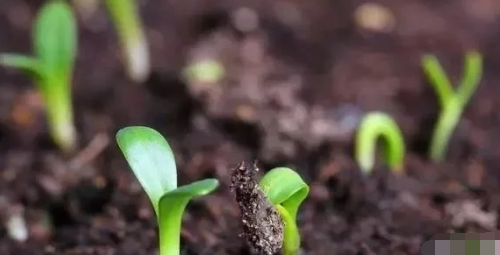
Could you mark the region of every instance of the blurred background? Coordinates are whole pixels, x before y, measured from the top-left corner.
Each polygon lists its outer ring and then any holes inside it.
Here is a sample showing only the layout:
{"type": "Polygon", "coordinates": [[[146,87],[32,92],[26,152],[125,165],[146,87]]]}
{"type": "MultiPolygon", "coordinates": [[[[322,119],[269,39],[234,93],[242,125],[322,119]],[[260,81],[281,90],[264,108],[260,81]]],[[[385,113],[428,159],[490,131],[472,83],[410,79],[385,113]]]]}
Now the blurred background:
{"type": "MultiPolygon", "coordinates": [[[[184,218],[182,237],[183,254],[249,254],[240,233],[239,212],[229,188],[229,171],[242,160],[257,160],[264,171],[277,166],[292,166],[311,186],[311,195],[302,206],[299,216],[303,254],[419,254],[422,243],[435,234],[444,232],[493,231],[499,227],[497,217],[500,207],[499,135],[500,103],[500,2],[492,0],[414,1],[386,0],[373,1],[297,0],[256,1],[230,0],[137,1],[151,59],[151,71],[144,82],[134,82],[127,74],[116,32],[102,3],[90,1],[72,2],[78,21],[78,51],[72,88],[75,119],[79,138],[79,150],[71,155],[62,154],[52,142],[48,132],[42,100],[31,79],[15,69],[0,68],[0,220],[0,254],[155,254],[157,242],[155,217],[149,202],[118,149],[114,137],[117,130],[130,125],[143,125],[155,128],[169,140],[176,154],[180,184],[208,177],[218,178],[222,185],[215,193],[190,203],[184,218]],[[436,165],[427,158],[427,150],[439,108],[437,97],[422,72],[420,57],[427,53],[436,55],[453,82],[460,80],[465,52],[474,49],[483,54],[484,75],[452,138],[446,160],[436,165]],[[361,117],[369,111],[382,111],[391,115],[402,129],[408,149],[404,176],[396,177],[381,165],[370,177],[362,176],[353,159],[353,135],[361,117]],[[202,60],[216,61],[222,68],[217,79],[207,82],[186,78],[186,69],[202,60]]],[[[32,53],[32,31],[35,15],[45,1],[25,0],[1,0],[0,5],[0,52],[32,53]]]]}

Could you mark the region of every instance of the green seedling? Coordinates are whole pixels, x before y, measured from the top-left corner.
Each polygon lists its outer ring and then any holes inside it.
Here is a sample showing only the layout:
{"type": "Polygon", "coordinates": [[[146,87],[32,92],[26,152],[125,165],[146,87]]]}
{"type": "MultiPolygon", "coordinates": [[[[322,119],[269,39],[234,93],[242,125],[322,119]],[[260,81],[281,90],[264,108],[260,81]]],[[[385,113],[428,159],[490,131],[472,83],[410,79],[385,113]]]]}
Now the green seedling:
{"type": "Polygon", "coordinates": [[[466,106],[471,97],[478,87],[482,73],[482,58],[481,54],[475,51],[471,51],[465,54],[464,74],[458,87],[455,91],[445,72],[436,57],[432,55],[424,55],[422,59],[422,67],[438,97],[441,108],[437,123],[434,129],[430,147],[429,156],[433,161],[437,162],[442,161],[445,155],[450,138],[459,121],[466,106]]]}
{"type": "Polygon", "coordinates": [[[180,187],[177,186],[177,173],[174,155],[168,143],[160,133],[148,127],[136,126],[130,126],[117,131],[116,138],[118,145],[139,182],[150,199],[156,215],[159,228],[159,243],[161,255],[180,255],[180,236],[182,217],[188,202],[194,198],[208,194],[217,188],[219,184],[218,180],[214,179],[207,179],[199,181],[180,187]]]}
{"type": "Polygon", "coordinates": [[[212,83],[216,83],[220,81],[223,77],[225,72],[224,68],[219,61],[213,60],[207,59],[209,60],[202,60],[196,61],[187,66],[183,73],[186,79],[191,82],[212,83]]]}
{"type": "Polygon", "coordinates": [[[297,173],[289,168],[283,167],[279,167],[271,170],[261,179],[259,185],[265,195],[277,209],[283,221],[284,225],[283,255],[297,255],[300,247],[301,240],[299,231],[296,222],[297,214],[299,207],[309,193],[309,187],[297,173]]]}
{"type": "Polygon", "coordinates": [[[380,137],[383,143],[383,152],[386,163],[392,171],[399,172],[402,170],[405,153],[405,145],[402,133],[397,124],[389,115],[379,112],[372,112],[363,117],[360,124],[356,135],[355,148],[355,158],[362,171],[368,174],[373,170],[375,163],[377,144],[380,137]]]}
{"type": "Polygon", "coordinates": [[[76,133],[73,120],[73,112],[71,94],[71,86],[77,43],[76,22],[71,7],[64,1],[53,0],[46,3],[41,9],[37,15],[35,22],[33,34],[34,46],[34,57],[26,56],[15,54],[0,54],[0,64],[9,67],[21,69],[27,72],[34,81],[44,101],[46,108],[50,132],[56,144],[64,151],[68,152],[76,149],[76,133]]]}
{"type": "Polygon", "coordinates": [[[128,74],[131,79],[137,82],[143,82],[148,78],[150,71],[150,60],[148,42],[143,30],[142,22],[139,16],[139,12],[136,0],[105,0],[105,2],[108,12],[117,32],[128,74]]]}

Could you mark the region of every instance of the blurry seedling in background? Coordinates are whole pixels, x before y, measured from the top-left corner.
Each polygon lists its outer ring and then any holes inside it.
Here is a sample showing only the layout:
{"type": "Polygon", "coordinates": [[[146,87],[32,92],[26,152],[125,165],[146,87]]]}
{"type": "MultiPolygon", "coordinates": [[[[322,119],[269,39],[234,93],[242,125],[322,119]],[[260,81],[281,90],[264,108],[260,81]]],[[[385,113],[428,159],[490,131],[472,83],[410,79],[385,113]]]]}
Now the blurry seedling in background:
{"type": "Polygon", "coordinates": [[[207,59],[208,60],[203,60],[195,61],[188,65],[184,71],[183,75],[189,82],[194,83],[216,83],[220,81],[223,77],[225,72],[224,68],[219,61],[207,59]]]}
{"type": "Polygon", "coordinates": [[[123,59],[126,63],[126,66],[129,77],[136,82],[144,82],[148,77],[150,73],[150,59],[148,41],[143,30],[143,26],[139,14],[137,3],[135,0],[104,0],[109,14],[118,35],[122,51],[123,59]]]}
{"type": "Polygon", "coordinates": [[[258,252],[262,254],[273,254],[277,252],[281,249],[283,255],[296,255],[299,251],[301,240],[296,221],[297,214],[299,207],[303,201],[308,195],[309,191],[309,187],[296,172],[289,168],[281,167],[275,168],[269,171],[261,180],[258,185],[255,179],[255,175],[259,170],[255,164],[253,165],[242,162],[233,172],[231,178],[231,189],[236,195],[236,200],[241,211],[244,235],[251,246],[258,252]]]}
{"type": "Polygon", "coordinates": [[[50,132],[56,144],[65,152],[70,152],[77,148],[77,134],[74,126],[71,87],[77,44],[76,22],[71,7],[64,1],[53,0],[47,2],[41,9],[38,14],[35,21],[33,34],[34,46],[34,57],[26,56],[15,54],[0,54],[0,64],[24,70],[30,75],[43,99],[45,104],[50,132]]]}
{"type": "Polygon", "coordinates": [[[297,214],[299,207],[309,193],[309,187],[297,173],[290,168],[282,167],[271,169],[260,181],[260,186],[265,195],[277,209],[284,223],[284,228],[283,255],[297,255],[299,251],[301,240],[300,234],[297,225],[297,214]]]}
{"type": "Polygon", "coordinates": [[[211,192],[217,188],[219,184],[218,180],[214,179],[207,179],[179,187],[177,185],[177,172],[175,158],[170,146],[161,134],[151,128],[139,126],[130,126],[117,131],[116,138],[118,145],[139,182],[150,199],[156,215],[159,228],[159,243],[161,255],[180,255],[180,240],[182,217],[186,207],[189,201],[196,197],[205,195],[211,192]]]}
{"type": "Polygon", "coordinates": [[[478,87],[482,73],[482,58],[481,54],[475,51],[466,52],[464,67],[464,74],[458,87],[454,90],[452,85],[445,72],[436,57],[432,55],[424,55],[422,59],[422,66],[432,85],[439,99],[441,110],[437,123],[433,132],[429,153],[429,157],[436,162],[442,161],[445,155],[450,138],[452,133],[456,127],[469,100],[478,87]]]}
{"type": "Polygon", "coordinates": [[[392,171],[399,172],[402,170],[405,153],[405,145],[403,135],[396,122],[387,114],[380,112],[371,112],[363,117],[357,131],[355,145],[355,158],[362,171],[368,174],[372,171],[375,164],[377,144],[379,138],[382,139],[383,145],[383,151],[385,162],[392,171]]]}

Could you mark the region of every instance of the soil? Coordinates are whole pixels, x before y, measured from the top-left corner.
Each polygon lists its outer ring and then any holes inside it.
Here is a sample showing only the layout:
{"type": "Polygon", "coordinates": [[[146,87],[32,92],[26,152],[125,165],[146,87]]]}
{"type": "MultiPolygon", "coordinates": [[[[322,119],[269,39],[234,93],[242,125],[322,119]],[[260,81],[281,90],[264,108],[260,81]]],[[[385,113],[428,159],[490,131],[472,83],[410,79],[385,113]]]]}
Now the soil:
{"type": "MultiPolygon", "coordinates": [[[[298,223],[302,236],[302,254],[419,254],[423,243],[437,233],[494,231],[500,226],[497,216],[500,209],[499,132],[500,86],[496,85],[500,76],[500,2],[484,0],[437,1],[421,0],[413,1],[377,0],[390,11],[368,24],[353,17],[364,1],[291,0],[269,1],[228,0],[140,1],[152,57],[152,73],[146,83],[136,84],[126,77],[114,31],[101,7],[89,16],[79,16],[79,51],[74,82],[74,104],[81,149],[74,155],[63,155],[50,140],[43,114],[43,106],[30,80],[16,70],[0,68],[0,215],[1,219],[0,254],[156,254],[157,237],[154,213],[147,198],[127,165],[114,140],[114,135],[120,128],[130,125],[143,125],[155,128],[167,137],[176,154],[180,184],[209,177],[219,178],[221,186],[216,192],[190,203],[184,217],[182,237],[182,254],[250,254],[242,233],[239,208],[230,190],[231,170],[241,161],[257,160],[263,172],[277,166],[292,166],[310,185],[312,192],[300,208],[298,223]],[[479,89],[471,100],[451,141],[445,162],[433,163],[427,157],[429,140],[439,109],[435,95],[422,73],[419,63],[422,53],[435,53],[455,82],[460,76],[464,52],[471,49],[478,49],[484,55],[484,74],[479,89]],[[388,112],[400,124],[408,148],[403,175],[394,175],[380,164],[371,176],[363,176],[353,160],[352,136],[360,117],[368,111],[388,112]],[[226,74],[220,82],[213,84],[185,81],[181,72],[190,61],[205,57],[216,59],[225,65],[226,74]],[[8,223],[18,216],[26,221],[29,239],[23,243],[7,236],[8,223]]],[[[24,0],[2,0],[0,4],[0,52],[30,53],[31,22],[42,1],[24,0]]]]}

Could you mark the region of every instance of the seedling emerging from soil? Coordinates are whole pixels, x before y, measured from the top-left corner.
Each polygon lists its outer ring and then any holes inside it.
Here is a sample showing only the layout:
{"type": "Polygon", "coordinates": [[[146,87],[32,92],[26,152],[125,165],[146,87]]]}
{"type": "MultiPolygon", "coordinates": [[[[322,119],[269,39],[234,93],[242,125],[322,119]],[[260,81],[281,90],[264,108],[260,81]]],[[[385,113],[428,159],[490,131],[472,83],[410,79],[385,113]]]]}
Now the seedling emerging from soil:
{"type": "Polygon", "coordinates": [[[261,180],[258,185],[255,179],[255,173],[259,171],[256,165],[250,165],[243,162],[232,172],[231,183],[231,188],[235,192],[238,205],[242,213],[242,220],[244,231],[243,235],[254,249],[261,254],[270,255],[274,254],[281,249],[284,255],[297,255],[300,247],[300,235],[296,222],[297,211],[300,205],[308,195],[309,191],[309,187],[296,172],[288,168],[281,167],[272,169],[261,180]]]}
{"type": "Polygon", "coordinates": [[[160,255],[176,255],[180,254],[180,236],[182,216],[189,201],[197,197],[205,195],[211,192],[217,188],[219,184],[218,180],[214,179],[207,179],[195,182],[185,186],[177,187],[177,173],[175,159],[172,151],[168,143],[161,134],[151,128],[139,126],[133,126],[124,128],[118,131],[116,135],[117,142],[120,148],[136,177],[150,199],[156,215],[159,227],[159,233],[160,255]]]}
{"type": "Polygon", "coordinates": [[[398,172],[402,170],[405,153],[405,145],[402,133],[397,124],[389,115],[379,112],[372,112],[363,117],[362,119],[356,135],[355,150],[355,158],[362,171],[368,174],[372,171],[375,163],[377,144],[379,138],[383,139],[383,151],[386,163],[393,171],[398,172]]]}
{"type": "Polygon", "coordinates": [[[215,83],[220,81],[224,75],[224,68],[221,63],[215,60],[199,60],[201,61],[196,61],[187,66],[184,72],[184,76],[190,81],[192,82],[211,83],[215,83]]]}
{"type": "Polygon", "coordinates": [[[149,76],[150,70],[150,60],[148,42],[143,30],[143,26],[139,14],[137,4],[135,0],[104,0],[107,8],[118,35],[124,60],[126,64],[127,71],[130,78],[137,82],[143,82],[149,76]]]}
{"type": "Polygon", "coordinates": [[[432,55],[424,55],[422,59],[422,64],[423,68],[439,98],[440,104],[442,109],[435,128],[433,134],[430,147],[429,155],[432,160],[438,162],[443,160],[451,134],[457,125],[466,106],[471,97],[478,87],[482,73],[482,58],[481,54],[475,51],[470,51],[465,55],[464,74],[458,87],[455,91],[445,72],[436,57],[432,55]]]}
{"type": "Polygon", "coordinates": [[[50,132],[56,144],[64,151],[68,152],[76,149],[76,133],[73,121],[73,110],[71,102],[71,84],[76,53],[77,43],[76,22],[70,6],[64,1],[53,0],[46,3],[39,12],[36,18],[33,32],[34,48],[35,57],[26,56],[15,54],[4,54],[0,55],[0,63],[5,66],[17,68],[24,70],[32,77],[44,101],[46,108],[50,132]]]}

